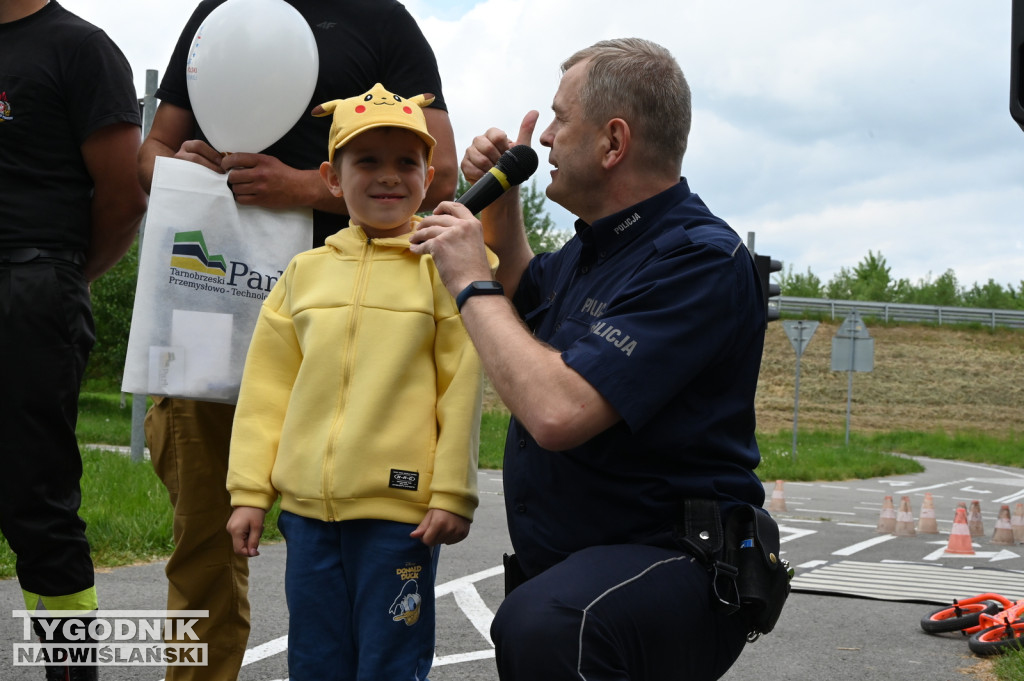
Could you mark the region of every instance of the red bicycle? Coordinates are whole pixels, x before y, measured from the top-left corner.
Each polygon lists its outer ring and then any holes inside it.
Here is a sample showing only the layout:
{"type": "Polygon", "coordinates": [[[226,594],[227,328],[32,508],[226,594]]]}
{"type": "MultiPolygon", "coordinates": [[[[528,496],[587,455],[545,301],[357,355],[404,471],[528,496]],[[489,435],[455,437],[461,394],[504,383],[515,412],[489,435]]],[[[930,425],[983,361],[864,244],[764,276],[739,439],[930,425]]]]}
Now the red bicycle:
{"type": "Polygon", "coordinates": [[[959,631],[969,637],[968,642],[971,651],[979,655],[993,655],[1012,649],[1024,649],[1024,600],[1012,601],[996,593],[985,593],[967,599],[955,600],[952,605],[931,612],[921,619],[921,628],[928,633],[935,634],[959,631]]]}

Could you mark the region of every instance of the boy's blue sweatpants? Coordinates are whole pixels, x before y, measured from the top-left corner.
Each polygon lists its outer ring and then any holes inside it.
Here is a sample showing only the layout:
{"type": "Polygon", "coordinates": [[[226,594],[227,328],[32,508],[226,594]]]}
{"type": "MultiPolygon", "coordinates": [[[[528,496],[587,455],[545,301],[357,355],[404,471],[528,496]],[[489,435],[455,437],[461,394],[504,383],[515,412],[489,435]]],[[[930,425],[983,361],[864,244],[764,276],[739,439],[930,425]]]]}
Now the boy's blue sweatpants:
{"type": "Polygon", "coordinates": [[[379,520],[321,521],[282,511],[278,523],[287,543],[285,590],[289,613],[288,664],[291,681],[366,681],[380,679],[425,680],[433,661],[435,638],[434,586],[439,550],[409,537],[416,525],[379,520]]]}

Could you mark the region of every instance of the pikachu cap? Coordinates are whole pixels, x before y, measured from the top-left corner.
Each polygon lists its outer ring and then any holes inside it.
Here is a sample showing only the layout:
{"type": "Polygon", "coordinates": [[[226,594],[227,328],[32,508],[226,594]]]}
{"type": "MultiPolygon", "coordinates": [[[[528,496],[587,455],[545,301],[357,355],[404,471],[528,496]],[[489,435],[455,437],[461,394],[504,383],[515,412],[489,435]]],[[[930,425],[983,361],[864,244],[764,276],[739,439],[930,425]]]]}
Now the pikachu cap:
{"type": "Polygon", "coordinates": [[[382,127],[404,128],[413,131],[428,145],[427,164],[431,163],[432,155],[436,140],[429,134],[422,109],[434,101],[434,94],[421,94],[411,98],[405,98],[388,91],[378,82],[367,93],[346,99],[333,100],[317,106],[311,112],[313,116],[321,117],[333,114],[328,147],[329,161],[333,163],[334,152],[359,134],[373,128],[382,127]]]}

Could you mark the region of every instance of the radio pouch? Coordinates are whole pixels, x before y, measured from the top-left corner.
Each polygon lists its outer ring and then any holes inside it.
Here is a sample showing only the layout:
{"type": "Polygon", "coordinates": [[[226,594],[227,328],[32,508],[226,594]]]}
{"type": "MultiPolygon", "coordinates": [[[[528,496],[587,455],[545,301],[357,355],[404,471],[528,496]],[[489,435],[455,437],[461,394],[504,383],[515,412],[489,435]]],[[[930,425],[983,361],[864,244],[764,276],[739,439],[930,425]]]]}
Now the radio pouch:
{"type": "Polygon", "coordinates": [[[750,620],[751,630],[747,640],[753,640],[772,631],[779,617],[790,592],[790,583],[793,573],[787,561],[781,559],[779,528],[774,519],[764,510],[750,506],[740,506],[731,511],[726,523],[723,561],[737,569],[737,588],[741,612],[750,620]]]}

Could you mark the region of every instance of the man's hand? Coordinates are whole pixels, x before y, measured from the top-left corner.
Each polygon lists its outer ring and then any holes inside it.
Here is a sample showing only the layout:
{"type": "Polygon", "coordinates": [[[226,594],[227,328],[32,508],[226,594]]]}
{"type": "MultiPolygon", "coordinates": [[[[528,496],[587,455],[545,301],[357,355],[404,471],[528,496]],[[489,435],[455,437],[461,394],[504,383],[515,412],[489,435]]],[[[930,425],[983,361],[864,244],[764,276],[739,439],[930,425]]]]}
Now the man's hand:
{"type": "Polygon", "coordinates": [[[414,539],[419,538],[426,546],[435,546],[441,544],[455,544],[466,538],[469,533],[471,521],[459,515],[440,509],[430,509],[419,525],[409,536],[414,539]]]}
{"type": "Polygon", "coordinates": [[[302,171],[287,165],[274,156],[250,153],[231,153],[224,156],[220,163],[223,170],[228,173],[228,183],[238,203],[269,208],[290,208],[298,206],[312,206],[316,204],[320,194],[326,192],[318,171],[302,171]]]}
{"type": "Polygon", "coordinates": [[[471,184],[476,182],[497,163],[502,154],[513,146],[520,144],[531,146],[533,133],[540,115],[537,111],[531,110],[525,116],[521,124],[518,136],[515,142],[511,141],[505,132],[497,128],[492,128],[483,134],[474,138],[470,146],[466,151],[460,167],[464,176],[471,184]]]}
{"type": "Polygon", "coordinates": [[[254,557],[260,555],[258,549],[260,539],[263,531],[266,512],[262,509],[250,507],[236,507],[233,511],[227,524],[227,530],[232,536],[233,548],[236,554],[248,557],[254,557]]]}
{"type": "MultiPolygon", "coordinates": [[[[533,255],[527,239],[520,209],[518,187],[513,187],[481,212],[482,226],[461,203],[447,202],[440,203],[432,215],[425,218],[410,238],[412,253],[431,255],[449,292],[455,296],[472,281],[490,279],[492,275],[484,247],[485,242],[499,257],[497,277],[509,298],[513,295],[522,274],[533,255]]],[[[503,153],[516,144],[529,145],[539,116],[538,111],[528,111],[522,122],[515,143],[502,131],[494,127],[475,139],[466,152],[461,165],[464,176],[471,182],[477,181],[496,164],[503,153]]]]}
{"type": "Polygon", "coordinates": [[[435,214],[424,218],[417,229],[410,237],[410,251],[421,255],[428,254],[432,256],[448,292],[455,296],[472,281],[492,279],[492,275],[485,248],[481,224],[464,205],[453,202],[443,202],[435,210],[435,214]]]}
{"type": "Polygon", "coordinates": [[[219,173],[225,172],[221,165],[222,155],[204,141],[194,139],[184,141],[174,155],[174,158],[197,163],[219,173]]]}

